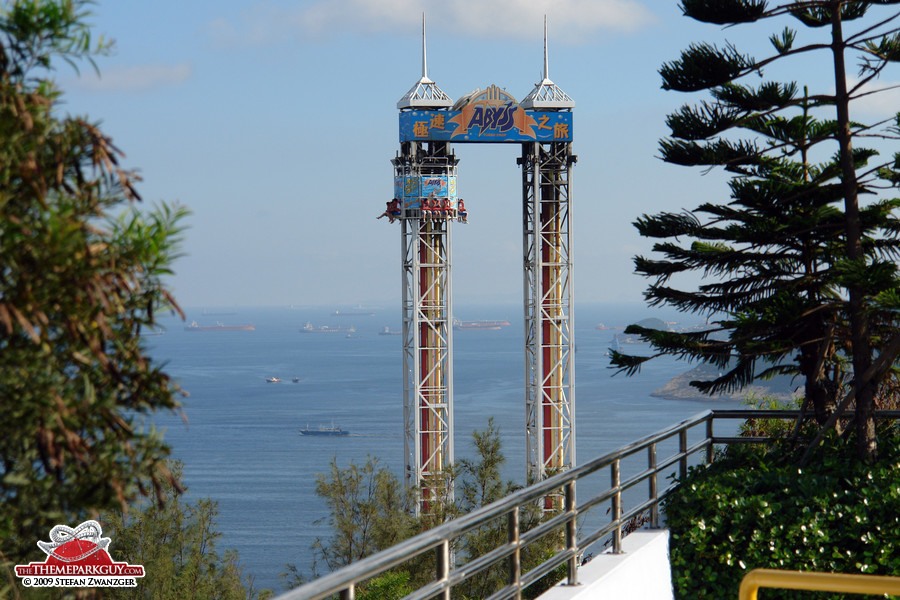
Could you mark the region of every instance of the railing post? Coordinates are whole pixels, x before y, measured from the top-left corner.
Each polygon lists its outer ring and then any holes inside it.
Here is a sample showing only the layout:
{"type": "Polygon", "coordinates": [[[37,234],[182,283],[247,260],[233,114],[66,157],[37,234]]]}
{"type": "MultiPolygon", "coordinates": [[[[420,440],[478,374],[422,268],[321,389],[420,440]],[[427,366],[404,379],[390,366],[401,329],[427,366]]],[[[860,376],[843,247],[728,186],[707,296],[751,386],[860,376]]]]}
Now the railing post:
{"type": "Polygon", "coordinates": [[[713,424],[714,415],[710,414],[706,423],[706,436],[708,444],[707,448],[706,461],[707,465],[712,464],[714,455],[713,438],[714,429],[713,424]]]}
{"type": "Polygon", "coordinates": [[[688,464],[687,457],[687,450],[688,446],[687,441],[687,428],[683,428],[679,430],[679,448],[680,458],[679,462],[680,470],[680,478],[686,477],[688,464]]]}
{"type": "MultiPolygon", "coordinates": [[[[450,562],[449,539],[444,539],[436,549],[436,569],[437,581],[445,581],[449,580],[450,562]]],[[[450,600],[451,596],[449,587],[443,590],[440,597],[446,600],[450,600]]]]}
{"type": "Polygon", "coordinates": [[[521,551],[518,544],[520,531],[519,507],[515,506],[508,514],[508,542],[515,545],[514,551],[509,558],[509,584],[516,587],[516,600],[521,600],[521,551]]]}
{"type": "Polygon", "coordinates": [[[655,441],[648,446],[648,466],[651,473],[649,480],[649,494],[652,501],[650,509],[650,526],[655,529],[659,527],[659,509],[658,486],[657,457],[655,441]]]}
{"type": "Polygon", "coordinates": [[[568,585],[578,585],[578,556],[577,531],[576,482],[573,480],[567,483],[565,487],[565,510],[570,516],[566,524],[566,540],[567,548],[571,553],[568,563],[568,585]]]}
{"type": "Polygon", "coordinates": [[[611,487],[614,493],[611,499],[612,507],[611,505],[612,518],[615,525],[613,532],[613,553],[617,554],[621,552],[622,530],[621,516],[622,512],[620,482],[620,461],[617,457],[611,464],[611,487]]]}
{"type": "Polygon", "coordinates": [[[339,595],[340,600],[355,600],[355,585],[351,584],[348,588],[342,589],[339,595]]]}

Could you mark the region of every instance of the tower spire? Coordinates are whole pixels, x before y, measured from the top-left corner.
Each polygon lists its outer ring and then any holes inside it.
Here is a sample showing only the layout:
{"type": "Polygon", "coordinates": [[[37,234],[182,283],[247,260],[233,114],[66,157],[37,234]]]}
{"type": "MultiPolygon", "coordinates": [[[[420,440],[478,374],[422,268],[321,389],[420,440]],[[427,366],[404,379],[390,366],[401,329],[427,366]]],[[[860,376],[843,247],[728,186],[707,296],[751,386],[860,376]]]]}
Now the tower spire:
{"type": "Polygon", "coordinates": [[[544,62],[543,81],[549,81],[549,70],[548,47],[548,36],[547,21],[547,17],[545,14],[544,19],[544,62]]]}
{"type": "Polygon", "coordinates": [[[425,18],[425,14],[423,11],[422,18],[422,76],[420,81],[429,81],[427,74],[427,63],[426,40],[425,18]]]}
{"type": "Polygon", "coordinates": [[[425,14],[423,11],[422,20],[422,76],[397,103],[397,109],[418,108],[445,108],[453,105],[453,100],[438,87],[433,80],[429,79],[427,73],[427,59],[425,25],[425,14]]]}
{"type": "Polygon", "coordinates": [[[543,80],[535,84],[535,88],[520,102],[520,106],[526,109],[546,109],[550,110],[569,109],[573,108],[576,102],[549,79],[548,38],[547,15],[544,19],[544,61],[543,80]]]}

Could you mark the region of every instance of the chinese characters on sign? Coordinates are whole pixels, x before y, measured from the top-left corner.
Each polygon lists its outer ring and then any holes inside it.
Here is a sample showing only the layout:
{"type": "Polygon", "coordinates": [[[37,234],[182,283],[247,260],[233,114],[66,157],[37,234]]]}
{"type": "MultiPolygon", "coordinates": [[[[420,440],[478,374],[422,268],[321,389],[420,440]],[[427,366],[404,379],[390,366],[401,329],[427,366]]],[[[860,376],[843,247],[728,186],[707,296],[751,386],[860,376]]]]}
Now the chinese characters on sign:
{"type": "Polygon", "coordinates": [[[527,111],[516,104],[508,103],[500,106],[470,104],[457,111],[426,110],[401,112],[399,116],[399,127],[400,141],[438,141],[508,143],[535,141],[542,142],[572,142],[572,112],[527,111]]]}

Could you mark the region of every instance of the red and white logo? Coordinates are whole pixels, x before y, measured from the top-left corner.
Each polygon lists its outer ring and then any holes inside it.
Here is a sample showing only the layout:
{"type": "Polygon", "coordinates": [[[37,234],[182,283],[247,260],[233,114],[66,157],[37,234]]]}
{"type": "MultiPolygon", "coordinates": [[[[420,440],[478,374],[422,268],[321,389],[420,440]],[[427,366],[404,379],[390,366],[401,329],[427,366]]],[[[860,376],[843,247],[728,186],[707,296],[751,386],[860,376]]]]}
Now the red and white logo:
{"type": "Polygon", "coordinates": [[[57,525],[50,530],[50,542],[37,541],[37,546],[47,554],[45,562],[32,562],[27,565],[16,565],[15,571],[25,587],[137,587],[136,578],[145,576],[143,566],[113,561],[108,552],[110,537],[103,538],[100,524],[93,520],[88,520],[73,528],[63,525],[57,525]]]}

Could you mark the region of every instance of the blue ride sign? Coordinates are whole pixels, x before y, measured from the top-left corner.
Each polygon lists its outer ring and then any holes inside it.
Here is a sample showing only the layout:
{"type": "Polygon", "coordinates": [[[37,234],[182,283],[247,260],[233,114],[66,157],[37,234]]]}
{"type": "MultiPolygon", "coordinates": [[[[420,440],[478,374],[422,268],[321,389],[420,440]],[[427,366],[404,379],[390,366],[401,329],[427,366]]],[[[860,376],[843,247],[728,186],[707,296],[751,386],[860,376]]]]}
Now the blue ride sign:
{"type": "Polygon", "coordinates": [[[526,110],[517,104],[513,98],[495,86],[491,87],[474,95],[458,110],[417,110],[401,112],[399,116],[399,141],[439,141],[504,143],[539,142],[572,142],[572,112],[526,110]]]}

